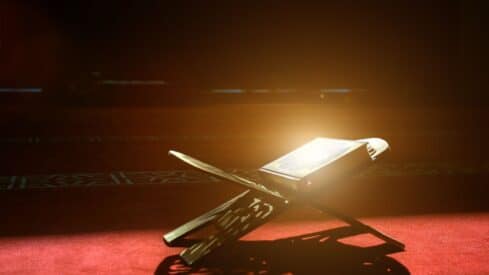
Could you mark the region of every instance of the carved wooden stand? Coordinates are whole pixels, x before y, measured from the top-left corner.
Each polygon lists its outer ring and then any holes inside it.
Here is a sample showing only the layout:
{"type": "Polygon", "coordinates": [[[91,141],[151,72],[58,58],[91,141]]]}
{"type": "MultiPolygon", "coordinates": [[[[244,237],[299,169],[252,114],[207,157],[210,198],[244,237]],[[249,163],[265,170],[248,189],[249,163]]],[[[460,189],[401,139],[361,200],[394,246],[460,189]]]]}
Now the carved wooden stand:
{"type": "Polygon", "coordinates": [[[291,195],[284,195],[252,181],[230,173],[225,172],[215,167],[178,152],[170,151],[169,153],[190,165],[196,168],[225,180],[239,184],[249,189],[212,210],[182,225],[163,236],[164,242],[170,246],[182,245],[185,236],[207,225],[214,225],[217,232],[183,250],[180,255],[187,264],[191,265],[220,247],[233,242],[268,221],[294,204],[308,204],[326,214],[331,215],[349,224],[361,232],[369,233],[396,247],[401,251],[404,250],[404,244],[365,224],[356,219],[320,204],[309,198],[291,195]]]}

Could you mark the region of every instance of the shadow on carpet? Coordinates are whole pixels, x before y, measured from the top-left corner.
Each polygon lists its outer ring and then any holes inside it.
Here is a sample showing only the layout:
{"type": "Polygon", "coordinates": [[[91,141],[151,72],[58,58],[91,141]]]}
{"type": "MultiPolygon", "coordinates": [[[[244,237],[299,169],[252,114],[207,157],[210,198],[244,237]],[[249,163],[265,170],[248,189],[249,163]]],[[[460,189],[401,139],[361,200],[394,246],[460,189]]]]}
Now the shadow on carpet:
{"type": "Polygon", "coordinates": [[[231,246],[219,250],[195,265],[190,267],[185,264],[178,255],[172,255],[165,258],[155,270],[155,274],[285,274],[316,274],[320,273],[339,274],[410,274],[409,270],[401,263],[386,255],[401,251],[396,247],[385,243],[378,245],[365,247],[341,243],[340,239],[359,234],[357,230],[349,226],[345,226],[298,236],[270,241],[239,241],[231,246]]]}

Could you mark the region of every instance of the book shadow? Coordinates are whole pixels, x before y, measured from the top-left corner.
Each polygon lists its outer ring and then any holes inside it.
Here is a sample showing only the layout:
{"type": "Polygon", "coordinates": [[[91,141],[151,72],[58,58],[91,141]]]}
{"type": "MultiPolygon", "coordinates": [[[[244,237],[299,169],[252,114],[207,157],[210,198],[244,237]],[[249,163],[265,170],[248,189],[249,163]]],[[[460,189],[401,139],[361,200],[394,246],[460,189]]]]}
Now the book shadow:
{"type": "Polygon", "coordinates": [[[154,274],[242,274],[316,274],[320,273],[339,274],[410,274],[409,270],[401,263],[387,255],[393,253],[403,251],[397,247],[386,243],[378,245],[365,247],[341,243],[339,239],[345,238],[363,233],[350,226],[345,226],[332,229],[271,241],[238,241],[231,245],[218,250],[193,266],[187,266],[178,255],[172,255],[165,258],[157,267],[154,274]]]}

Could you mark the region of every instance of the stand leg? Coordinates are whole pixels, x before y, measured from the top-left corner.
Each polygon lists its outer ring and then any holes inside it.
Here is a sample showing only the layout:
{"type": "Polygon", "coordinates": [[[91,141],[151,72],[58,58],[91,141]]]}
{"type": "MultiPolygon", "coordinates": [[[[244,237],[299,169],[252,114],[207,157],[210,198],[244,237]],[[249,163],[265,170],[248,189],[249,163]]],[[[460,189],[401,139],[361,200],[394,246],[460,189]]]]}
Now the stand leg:
{"type": "Polygon", "coordinates": [[[206,213],[180,226],[172,231],[168,233],[163,236],[163,241],[169,246],[175,245],[180,240],[197,229],[201,228],[207,224],[214,220],[222,213],[228,209],[237,201],[249,193],[249,189],[237,196],[206,213]]]}
{"type": "Polygon", "coordinates": [[[264,198],[258,196],[250,195],[244,197],[234,204],[228,210],[224,212],[215,220],[214,225],[217,229],[216,233],[211,235],[199,242],[182,251],[180,255],[187,264],[191,265],[217,249],[238,239],[266,222],[287,208],[287,204],[282,200],[278,200],[270,197],[264,198]]]}
{"type": "Polygon", "coordinates": [[[367,233],[369,233],[383,240],[388,243],[393,245],[402,250],[405,250],[405,245],[389,236],[367,225],[352,217],[348,216],[328,207],[314,203],[312,203],[313,206],[318,209],[324,213],[329,214],[353,226],[361,229],[367,233]]]}

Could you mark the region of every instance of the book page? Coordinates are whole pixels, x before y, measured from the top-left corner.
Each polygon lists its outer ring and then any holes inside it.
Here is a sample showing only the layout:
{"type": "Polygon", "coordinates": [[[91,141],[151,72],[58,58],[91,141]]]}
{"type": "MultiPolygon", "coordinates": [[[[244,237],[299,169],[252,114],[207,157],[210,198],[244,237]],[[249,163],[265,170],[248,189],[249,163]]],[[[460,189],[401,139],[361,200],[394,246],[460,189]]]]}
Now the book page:
{"type": "Polygon", "coordinates": [[[361,143],[351,140],[334,139],[324,138],[317,138],[280,158],[265,165],[261,168],[273,172],[294,177],[301,178],[330,163],[352,150],[358,147],[361,143]]]}

